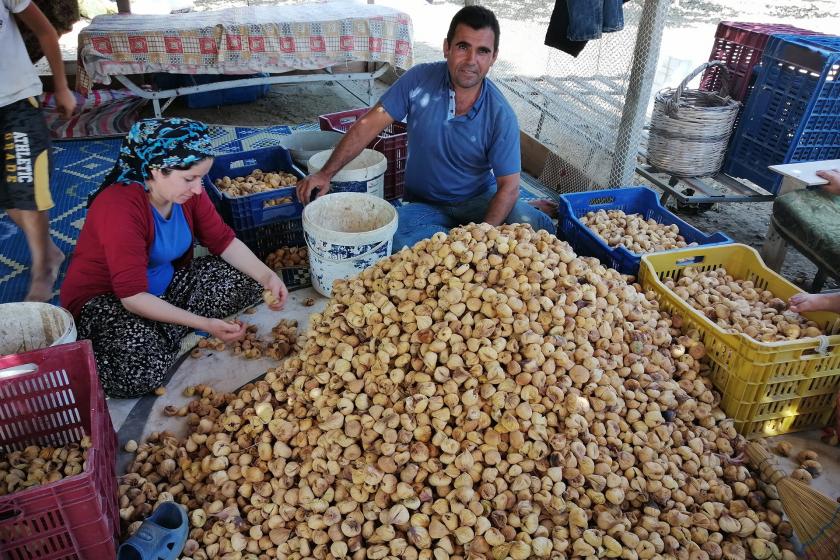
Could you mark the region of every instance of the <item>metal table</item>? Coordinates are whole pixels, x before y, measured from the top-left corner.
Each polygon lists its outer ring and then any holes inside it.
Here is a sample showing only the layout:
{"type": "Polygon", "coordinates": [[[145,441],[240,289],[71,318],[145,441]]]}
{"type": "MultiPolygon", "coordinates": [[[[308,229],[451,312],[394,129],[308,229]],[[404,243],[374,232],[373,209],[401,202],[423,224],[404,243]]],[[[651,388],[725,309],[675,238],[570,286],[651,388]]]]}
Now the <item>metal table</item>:
{"type": "Polygon", "coordinates": [[[413,30],[410,17],[405,13],[383,6],[334,2],[284,5],[238,7],[173,15],[143,15],[127,14],[98,16],[79,33],[76,90],[85,95],[97,84],[110,84],[115,78],[136,95],[152,100],[157,117],[176,96],[260,84],[338,81],[367,81],[368,104],[374,99],[373,82],[391,67],[407,69],[413,65],[413,30]],[[148,92],[130,77],[154,73],[201,75],[220,75],[219,82],[148,92]],[[221,81],[223,76],[240,75],[237,80],[221,81]],[[248,77],[253,74],[270,74],[265,77],[248,77]]]}
{"type": "Polygon", "coordinates": [[[663,205],[672,197],[677,201],[678,205],[691,206],[733,202],[758,202],[771,201],[776,196],[762,188],[745,181],[738,180],[723,173],[719,173],[709,177],[681,178],[660,170],[648,164],[636,166],[636,172],[664,192],[660,200],[663,205]]]}

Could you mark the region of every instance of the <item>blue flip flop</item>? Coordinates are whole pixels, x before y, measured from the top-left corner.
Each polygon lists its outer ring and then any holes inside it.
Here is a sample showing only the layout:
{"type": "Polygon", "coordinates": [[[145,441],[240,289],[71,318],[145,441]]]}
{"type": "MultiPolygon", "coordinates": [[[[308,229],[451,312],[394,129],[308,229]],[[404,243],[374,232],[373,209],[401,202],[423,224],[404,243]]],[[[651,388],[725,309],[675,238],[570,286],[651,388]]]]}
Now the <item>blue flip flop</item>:
{"type": "Polygon", "coordinates": [[[135,534],[123,543],[119,548],[117,560],[176,560],[182,551],[187,538],[189,526],[186,509],[182,506],[173,502],[163,502],[155,510],[142,524],[135,534]]]}

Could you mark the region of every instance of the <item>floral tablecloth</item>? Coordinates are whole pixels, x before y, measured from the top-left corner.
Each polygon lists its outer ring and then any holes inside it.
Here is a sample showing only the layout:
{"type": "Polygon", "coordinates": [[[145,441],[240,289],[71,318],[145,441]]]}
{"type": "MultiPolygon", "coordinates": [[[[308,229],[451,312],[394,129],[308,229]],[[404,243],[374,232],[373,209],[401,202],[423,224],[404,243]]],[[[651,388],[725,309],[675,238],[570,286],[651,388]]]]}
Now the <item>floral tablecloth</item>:
{"type": "Polygon", "coordinates": [[[97,16],[79,35],[76,89],[86,94],[95,83],[110,84],[112,76],[159,72],[186,74],[222,74],[283,73],[296,70],[314,70],[355,62],[383,62],[399,68],[409,68],[413,62],[413,30],[410,16],[388,7],[344,2],[335,2],[273,6],[257,6],[167,15],[145,15],[125,14],[97,16]]]}

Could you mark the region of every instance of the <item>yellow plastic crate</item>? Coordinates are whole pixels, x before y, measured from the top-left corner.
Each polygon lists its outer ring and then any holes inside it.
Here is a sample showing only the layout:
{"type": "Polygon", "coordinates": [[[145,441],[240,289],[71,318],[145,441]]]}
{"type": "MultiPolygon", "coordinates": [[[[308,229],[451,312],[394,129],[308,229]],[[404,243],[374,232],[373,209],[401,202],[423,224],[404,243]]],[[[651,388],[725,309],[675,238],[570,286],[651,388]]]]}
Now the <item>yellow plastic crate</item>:
{"type": "Polygon", "coordinates": [[[757,289],[766,289],[785,301],[801,290],[765,266],[757,252],[746,245],[733,244],[721,246],[700,247],[642,256],[638,279],[643,287],[658,293],[660,309],[683,316],[686,325],[699,331],[711,361],[711,379],[722,396],[721,408],[733,419],[739,432],[746,437],[762,437],[800,430],[823,427],[831,418],[834,408],[833,396],[840,388],[840,315],[832,313],[807,313],[805,317],[816,322],[829,336],[771,343],[760,342],[745,335],[728,333],[665,286],[663,281],[669,278],[678,279],[687,268],[711,270],[723,267],[736,279],[752,281],[757,289]]]}

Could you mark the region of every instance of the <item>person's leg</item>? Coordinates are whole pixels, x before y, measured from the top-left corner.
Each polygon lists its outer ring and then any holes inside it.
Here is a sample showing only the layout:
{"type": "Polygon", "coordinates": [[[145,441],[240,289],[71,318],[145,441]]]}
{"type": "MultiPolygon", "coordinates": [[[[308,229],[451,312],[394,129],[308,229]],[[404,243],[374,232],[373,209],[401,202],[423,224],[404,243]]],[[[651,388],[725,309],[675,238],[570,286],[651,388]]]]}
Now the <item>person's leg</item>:
{"type": "Polygon", "coordinates": [[[552,234],[556,234],[557,227],[552,220],[547,214],[531,204],[519,199],[505,220],[506,224],[520,223],[525,224],[530,224],[535,231],[541,230],[545,230],[552,234]]]}
{"type": "Polygon", "coordinates": [[[398,208],[398,228],[393,238],[392,247],[392,252],[396,253],[406,246],[412,247],[421,240],[429,238],[437,232],[447,232],[458,223],[450,218],[443,208],[420,202],[413,202],[398,208]]]}
{"type": "Polygon", "coordinates": [[[538,199],[528,200],[527,204],[543,212],[551,218],[557,218],[558,214],[558,202],[555,201],[548,198],[540,198],[538,199]]]}
{"type": "MultiPolygon", "coordinates": [[[[505,220],[505,224],[520,223],[528,223],[536,230],[544,229],[552,234],[556,234],[556,227],[548,215],[527,202],[519,199],[505,220]]],[[[490,202],[495,194],[495,189],[475,197],[453,207],[453,216],[459,224],[476,223],[483,222],[490,202]]]]}
{"type": "Polygon", "coordinates": [[[49,231],[49,218],[48,211],[37,211],[8,209],[7,213],[23,232],[26,238],[31,257],[30,286],[25,301],[33,301],[46,302],[52,299],[53,288],[65,256],[52,240],[49,231]]]}
{"type": "Polygon", "coordinates": [[[35,99],[25,99],[3,108],[0,118],[0,129],[3,135],[3,172],[0,181],[0,202],[7,210],[10,217],[22,230],[27,240],[31,256],[30,286],[26,301],[49,301],[52,297],[53,287],[64,258],[63,254],[50,237],[48,210],[54,206],[49,187],[50,175],[50,146],[49,131],[35,99]]]}
{"type": "Polygon", "coordinates": [[[91,339],[99,376],[106,394],[111,397],[122,398],[136,398],[153,390],[162,384],[169,369],[175,362],[178,350],[177,340],[173,341],[164,324],[145,319],[128,311],[113,294],[106,294],[95,298],[85,304],[81,311],[77,327],[79,339],[91,339]]]}
{"type": "Polygon", "coordinates": [[[490,203],[496,191],[492,190],[452,206],[448,207],[451,216],[457,225],[465,225],[471,223],[483,223],[490,203]]]}
{"type": "Polygon", "coordinates": [[[230,316],[261,300],[263,289],[257,282],[216,256],[207,256],[195,259],[186,267],[177,271],[163,297],[167,301],[177,306],[204,317],[223,318],[230,316]]]}
{"type": "Polygon", "coordinates": [[[800,293],[793,296],[789,299],[789,309],[797,313],[819,311],[826,311],[840,313],[840,292],[834,292],[832,293],[819,293],[815,294],[805,293],[800,293]]]}

